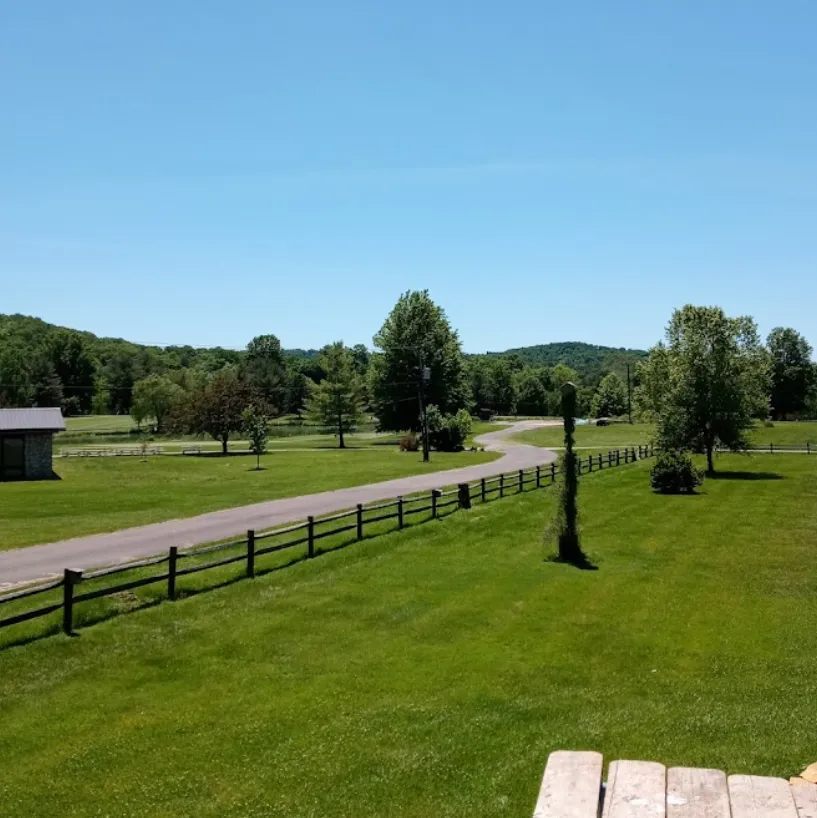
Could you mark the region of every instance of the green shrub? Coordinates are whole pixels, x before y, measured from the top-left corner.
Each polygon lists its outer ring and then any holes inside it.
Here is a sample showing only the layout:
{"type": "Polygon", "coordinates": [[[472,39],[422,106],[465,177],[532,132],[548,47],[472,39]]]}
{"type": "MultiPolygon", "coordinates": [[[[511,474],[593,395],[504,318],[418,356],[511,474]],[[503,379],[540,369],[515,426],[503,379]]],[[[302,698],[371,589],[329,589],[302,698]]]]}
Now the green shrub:
{"type": "Polygon", "coordinates": [[[694,493],[695,489],[703,483],[703,472],[695,467],[689,454],[681,451],[663,451],[658,454],[650,476],[651,487],[656,491],[665,494],[694,493]]]}
{"type": "Polygon", "coordinates": [[[432,448],[438,451],[450,452],[461,451],[472,429],[472,420],[470,414],[464,409],[459,411],[454,415],[443,415],[437,406],[431,405],[427,407],[427,420],[429,443],[432,448]]]}

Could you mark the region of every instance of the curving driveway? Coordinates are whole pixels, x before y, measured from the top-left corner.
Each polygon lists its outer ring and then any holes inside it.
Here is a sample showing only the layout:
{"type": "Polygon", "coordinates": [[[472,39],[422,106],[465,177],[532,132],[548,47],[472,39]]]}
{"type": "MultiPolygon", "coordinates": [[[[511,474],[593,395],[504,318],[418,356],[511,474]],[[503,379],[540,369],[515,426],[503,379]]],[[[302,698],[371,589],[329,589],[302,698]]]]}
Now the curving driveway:
{"type": "Polygon", "coordinates": [[[0,590],[6,587],[59,574],[66,568],[92,569],[155,555],[167,550],[170,546],[189,547],[245,535],[247,529],[262,530],[305,519],[309,515],[319,516],[352,508],[358,503],[372,503],[431,489],[549,463],[558,457],[552,450],[515,442],[510,436],[523,430],[550,425],[559,425],[559,421],[521,421],[474,439],[487,450],[505,453],[503,457],[488,463],[291,498],[286,498],[211,512],[192,517],[28,547],[0,553],[0,590]]]}

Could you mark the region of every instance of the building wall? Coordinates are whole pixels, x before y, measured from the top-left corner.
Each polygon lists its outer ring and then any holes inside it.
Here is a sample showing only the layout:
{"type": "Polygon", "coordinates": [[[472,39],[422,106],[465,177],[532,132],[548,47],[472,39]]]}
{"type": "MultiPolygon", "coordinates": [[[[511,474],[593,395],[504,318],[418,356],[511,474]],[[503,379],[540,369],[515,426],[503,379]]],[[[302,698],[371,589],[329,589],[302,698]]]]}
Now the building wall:
{"type": "Polygon", "coordinates": [[[52,450],[52,433],[36,434],[26,434],[25,445],[25,479],[31,480],[44,479],[51,479],[53,475],[52,450]]]}

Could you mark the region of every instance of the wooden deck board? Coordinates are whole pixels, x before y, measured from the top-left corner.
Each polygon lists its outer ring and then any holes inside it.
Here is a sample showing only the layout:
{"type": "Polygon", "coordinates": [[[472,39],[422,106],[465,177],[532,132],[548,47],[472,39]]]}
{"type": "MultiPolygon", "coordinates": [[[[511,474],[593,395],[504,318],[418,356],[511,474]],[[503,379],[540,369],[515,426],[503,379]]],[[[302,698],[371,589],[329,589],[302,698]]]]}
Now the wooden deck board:
{"type": "Polygon", "coordinates": [[[791,790],[797,810],[799,818],[817,818],[817,784],[792,784],[791,790]]]}
{"type": "Polygon", "coordinates": [[[666,800],[667,818],[730,818],[730,808],[726,774],[721,771],[709,769],[685,768],[674,767],[667,771],[667,795],[666,800]]]}
{"type": "Polygon", "coordinates": [[[610,764],[607,787],[603,811],[603,818],[666,818],[666,768],[662,765],[654,762],[634,761],[615,761],[610,764]]]}
{"type": "Polygon", "coordinates": [[[603,760],[602,754],[594,752],[570,752],[560,751],[551,754],[547,763],[534,813],[534,818],[597,818],[599,805],[603,760]]]}
{"type": "Polygon", "coordinates": [[[785,779],[746,775],[733,775],[728,778],[728,785],[732,814],[732,818],[798,818],[797,811],[789,784],[785,779]]]}

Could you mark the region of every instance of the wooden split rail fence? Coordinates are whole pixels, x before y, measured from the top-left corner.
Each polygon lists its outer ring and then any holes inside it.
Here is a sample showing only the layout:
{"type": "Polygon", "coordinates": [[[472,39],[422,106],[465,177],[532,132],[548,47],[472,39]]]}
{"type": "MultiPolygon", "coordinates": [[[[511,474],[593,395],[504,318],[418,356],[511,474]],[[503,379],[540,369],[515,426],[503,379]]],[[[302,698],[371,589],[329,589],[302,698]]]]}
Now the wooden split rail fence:
{"type": "MultiPolygon", "coordinates": [[[[255,577],[257,561],[261,556],[305,546],[305,558],[314,558],[318,552],[318,541],[348,532],[351,540],[363,540],[367,525],[395,520],[399,531],[406,526],[410,517],[424,513],[434,520],[446,509],[470,509],[475,500],[482,502],[545,487],[554,483],[560,471],[554,463],[461,484],[450,490],[435,489],[430,492],[373,504],[359,504],[351,510],[319,518],[310,515],[306,521],[265,532],[248,531],[245,539],[183,550],[173,545],[167,554],[88,572],[78,569],[65,569],[62,577],[51,582],[0,596],[0,612],[11,603],[16,610],[24,600],[50,594],[47,604],[28,610],[18,610],[5,617],[0,616],[0,629],[27,622],[62,611],[62,631],[71,635],[75,625],[75,606],[84,602],[133,591],[146,586],[165,583],[167,599],[174,600],[178,596],[178,581],[185,576],[243,562],[247,579],[255,577]],[[161,573],[140,574],[121,583],[83,591],[82,586],[90,582],[162,565],[161,573]],[[201,557],[218,554],[214,559],[202,562],[201,557]]],[[[653,446],[641,445],[578,458],[577,462],[579,474],[591,473],[635,462],[653,455],[653,446]]]]}

